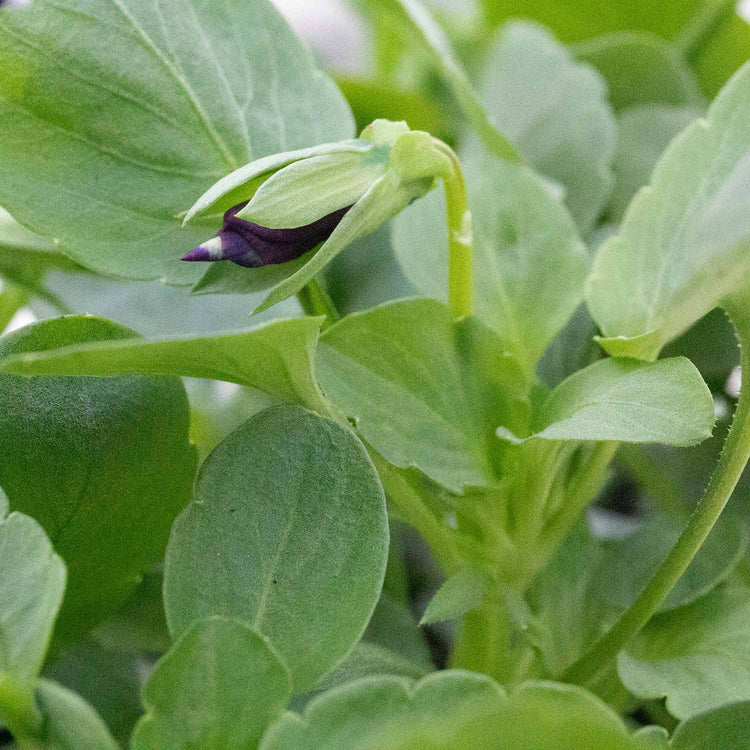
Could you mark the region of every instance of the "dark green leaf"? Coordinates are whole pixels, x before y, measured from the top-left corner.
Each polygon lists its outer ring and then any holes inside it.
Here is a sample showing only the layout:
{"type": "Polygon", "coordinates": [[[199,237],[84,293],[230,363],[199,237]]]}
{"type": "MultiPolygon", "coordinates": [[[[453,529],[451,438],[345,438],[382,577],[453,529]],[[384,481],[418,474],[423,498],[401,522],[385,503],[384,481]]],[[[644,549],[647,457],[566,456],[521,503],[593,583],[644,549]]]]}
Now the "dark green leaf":
{"type": "Polygon", "coordinates": [[[24,375],[71,375],[104,376],[132,374],[177,375],[216,379],[250,386],[266,392],[281,400],[301,403],[325,412],[327,407],[314,378],[312,361],[322,318],[302,318],[272,321],[253,329],[194,337],[184,336],[176,338],[144,340],[103,333],[96,342],[70,342],[66,347],[59,342],[39,343],[37,347],[26,346],[23,354],[11,358],[12,352],[6,352],[6,361],[0,361],[0,372],[24,375]]]}
{"type": "MultiPolygon", "coordinates": [[[[195,466],[194,452],[188,442],[189,412],[184,388],[178,378],[124,377],[115,379],[24,377],[0,375],[0,452],[5,458],[0,465],[0,480],[13,508],[29,514],[40,522],[68,567],[68,586],[56,632],[63,640],[72,639],[117,610],[138,584],[138,576],[163,554],[171,522],[189,497],[195,466]]],[[[71,316],[34,324],[0,339],[0,359],[32,351],[53,349],[105,339],[130,339],[135,335],[130,330],[106,320],[83,316],[71,316]]]]}
{"type": "Polygon", "coordinates": [[[725,750],[746,750],[750,736],[750,700],[726,705],[708,712],[699,714],[680,724],[673,734],[670,747],[674,750],[705,750],[713,747],[725,750]]]}

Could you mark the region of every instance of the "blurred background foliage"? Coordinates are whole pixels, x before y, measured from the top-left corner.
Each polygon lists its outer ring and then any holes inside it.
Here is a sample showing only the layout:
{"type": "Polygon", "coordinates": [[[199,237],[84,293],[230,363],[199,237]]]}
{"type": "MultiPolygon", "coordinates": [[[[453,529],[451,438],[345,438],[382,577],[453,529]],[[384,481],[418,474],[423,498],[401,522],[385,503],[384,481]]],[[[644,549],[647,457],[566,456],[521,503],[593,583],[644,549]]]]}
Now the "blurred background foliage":
{"type": "MultiPolygon", "coordinates": [[[[567,48],[572,59],[599,72],[607,88],[609,112],[618,134],[608,165],[614,175],[611,196],[583,237],[592,250],[617,226],[633,193],[648,181],[651,169],[670,139],[695,117],[750,54],[750,3],[721,0],[632,0],[604,3],[594,0],[431,0],[430,6],[466,70],[482,92],[504,23],[510,19],[525,18],[546,26],[567,48]]],[[[76,265],[59,252],[53,240],[29,233],[0,209],[0,330],[9,331],[34,320],[70,312],[91,313],[119,321],[146,336],[241,328],[268,318],[301,314],[297,301],[291,299],[250,321],[249,312],[260,301],[239,295],[191,295],[184,288],[104,278],[76,265]]],[[[412,128],[427,130],[459,149],[467,139],[466,125],[446,85],[416,45],[411,45],[384,0],[273,0],[345,93],[360,128],[378,117],[407,121],[412,128]]],[[[692,449],[628,446],[620,449],[607,486],[592,510],[595,531],[608,538],[628,535],[648,516],[665,515],[684,520],[703,491],[723,441],[739,389],[738,351],[731,325],[718,309],[705,317],[664,352],[662,356],[686,355],[696,364],[714,394],[718,422],[713,438],[692,449]]],[[[147,577],[125,610],[51,665],[49,673],[87,697],[123,738],[138,714],[137,687],[149,662],[135,652],[159,654],[167,640],[159,598],[160,572],[157,568],[147,577]],[[111,709],[132,704],[132,715],[111,709]]],[[[366,635],[367,642],[444,666],[453,628],[448,622],[418,630],[415,624],[442,578],[418,534],[395,522],[385,593],[366,635]]],[[[346,313],[415,293],[395,260],[388,226],[357,242],[328,268],[326,281],[336,305],[346,313]]],[[[251,415],[269,405],[269,397],[247,388],[214,381],[188,380],[193,436],[202,456],[251,415]]],[[[551,385],[601,354],[591,339],[596,332],[585,309],[580,309],[550,347],[540,365],[539,376],[551,385]]],[[[730,514],[750,521],[750,477],[746,474],[731,503],[730,514]]],[[[503,102],[484,101],[490,112],[503,118],[503,102]]],[[[550,90],[541,106],[555,107],[554,98],[569,93],[550,90]]],[[[572,127],[588,127],[581,112],[572,127]]],[[[651,718],[660,717],[660,706],[651,706],[651,718]]]]}

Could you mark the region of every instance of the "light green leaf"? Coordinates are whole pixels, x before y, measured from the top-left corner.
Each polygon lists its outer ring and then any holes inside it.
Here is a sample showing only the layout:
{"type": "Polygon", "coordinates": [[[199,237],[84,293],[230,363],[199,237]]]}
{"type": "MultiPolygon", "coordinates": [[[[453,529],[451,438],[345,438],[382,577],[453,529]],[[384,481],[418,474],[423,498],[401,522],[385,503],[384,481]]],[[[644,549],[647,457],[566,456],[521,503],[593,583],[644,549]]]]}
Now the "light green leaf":
{"type": "Polygon", "coordinates": [[[200,748],[204,750],[246,750],[256,747],[266,726],[280,715],[290,696],[291,684],[287,669],[267,640],[241,622],[215,617],[197,623],[185,633],[158,663],[143,692],[143,700],[149,712],[140,722],[134,734],[132,750],[182,750],[188,748],[200,748]]]}
{"type": "Polygon", "coordinates": [[[705,713],[698,714],[678,726],[673,735],[670,747],[674,750],[705,750],[712,747],[728,750],[742,750],[747,747],[747,742],[750,735],[750,701],[729,704],[705,713]]]}
{"type": "MultiPolygon", "coordinates": [[[[499,161],[474,158],[464,164],[473,222],[474,243],[475,315],[501,336],[530,374],[548,344],[581,302],[588,263],[587,254],[569,215],[529,170],[499,161]]],[[[407,277],[423,295],[448,302],[448,243],[445,202],[442,191],[436,191],[402,212],[393,222],[393,240],[396,256],[407,277]]]]}
{"type": "Polygon", "coordinates": [[[321,386],[334,405],[357,422],[359,433],[392,464],[403,468],[414,466],[447,488],[460,493],[465,485],[492,485],[499,480],[494,466],[502,446],[493,433],[498,424],[512,425],[526,409],[521,403],[524,385],[517,366],[494,333],[473,317],[455,325],[446,306],[434,300],[417,299],[384,304],[370,311],[349,316],[324,332],[318,351],[317,366],[321,386]]]}
{"type": "Polygon", "coordinates": [[[453,708],[450,704],[428,722],[413,722],[411,726],[392,737],[400,739],[387,746],[391,750],[453,750],[457,748],[481,748],[485,750],[605,750],[635,750],[654,746],[650,741],[630,735],[620,717],[600,699],[578,686],[546,682],[531,682],[523,684],[498,706],[488,701],[477,700],[453,708]]]}
{"type": "Polygon", "coordinates": [[[37,676],[43,664],[65,588],[66,572],[64,562],[55,554],[45,532],[34,519],[19,513],[13,513],[0,523],[0,644],[0,672],[8,672],[23,680],[31,680],[37,676]]]}
{"type": "Polygon", "coordinates": [[[577,686],[540,682],[524,684],[507,698],[499,685],[486,676],[462,671],[443,671],[429,676],[414,684],[395,678],[372,678],[341,687],[311,701],[302,716],[289,713],[267,731],[260,750],[294,750],[303,747],[309,750],[378,750],[386,747],[390,750],[454,750],[458,748],[480,748],[486,750],[626,750],[648,746],[635,741],[616,714],[601,701],[577,686]]]}
{"type": "Polygon", "coordinates": [[[643,698],[667,698],[667,708],[676,718],[684,719],[730,702],[750,699],[750,597],[747,590],[731,588],[727,584],[687,606],[655,616],[641,632],[618,657],[619,677],[630,691],[643,698]]]}
{"type": "Polygon", "coordinates": [[[446,620],[456,619],[479,606],[483,598],[489,582],[486,577],[470,568],[465,568],[447,579],[431,600],[420,621],[420,625],[429,624],[446,620]]]}
{"type": "Polygon", "coordinates": [[[485,108],[466,73],[456,59],[448,41],[440,27],[420,0],[381,0],[364,6],[380,16],[385,12],[391,14],[400,30],[427,58],[448,86],[466,120],[477,133],[488,152],[511,162],[520,162],[518,153],[508,138],[499,129],[485,108]]]}
{"type": "MultiPolygon", "coordinates": [[[[536,419],[535,432],[527,439],[564,440],[612,440],[640,443],[660,443],[689,447],[711,436],[714,420],[713,401],[709,390],[694,365],[682,356],[650,363],[627,359],[608,358],[595,363],[569,377],[554,390],[543,405],[536,419]]],[[[501,428],[497,434],[514,442],[519,440],[501,428]]]]}
{"type": "Polygon", "coordinates": [[[309,688],[348,653],[361,636],[378,600],[387,558],[388,531],[383,492],[374,469],[361,443],[348,429],[296,406],[279,406],[261,412],[228,437],[205,461],[198,479],[195,502],[183,511],[174,526],[166,557],[165,602],[168,623],[173,634],[179,634],[196,621],[213,614],[239,618],[266,634],[290,668],[296,693],[309,688]]]}
{"type": "Polygon", "coordinates": [[[366,194],[348,211],[327,240],[313,254],[306,256],[306,262],[298,270],[287,276],[273,287],[263,302],[254,309],[256,313],[265,310],[296,293],[317,274],[337,255],[355,240],[368,234],[400,212],[413,200],[422,196],[429,190],[433,180],[429,178],[398,185],[398,175],[394,172],[389,172],[370,187],[366,194]]]}
{"type": "Polygon", "coordinates": [[[4,170],[0,184],[0,203],[22,222],[40,234],[58,237],[69,256],[100,272],[141,279],[166,278],[177,283],[194,281],[201,268],[178,261],[181,255],[214,233],[206,224],[182,230],[178,216],[223,175],[259,157],[351,137],[354,126],[349,108],[332,82],[316,70],[309,55],[268,0],[219,0],[208,5],[194,0],[108,0],[37,0],[22,13],[4,13],[0,25],[0,58],[4,74],[0,83],[0,116],[4,124],[0,155],[4,170]]]}
{"type": "Polygon", "coordinates": [[[74,693],[51,681],[40,680],[37,687],[36,695],[40,710],[44,718],[43,748],[51,750],[120,750],[103,721],[90,704],[74,693]]]}
{"type": "Polygon", "coordinates": [[[674,140],[657,165],[650,185],[639,192],[631,204],[619,234],[610,238],[599,250],[588,284],[587,303],[606,338],[600,342],[609,352],[653,360],[665,344],[746,285],[750,266],[750,213],[747,209],[750,193],[750,63],[729,82],[711,106],[706,120],[698,120],[674,140]]]}
{"type": "MultiPolygon", "coordinates": [[[[434,669],[432,665],[430,650],[424,635],[408,605],[394,599],[384,589],[362,639],[368,643],[382,647],[424,668],[425,673],[434,669]]],[[[392,537],[389,552],[394,546],[392,537]]]]}
{"type": "Polygon", "coordinates": [[[703,102],[698,83],[688,64],[676,46],[651,33],[627,31],[611,33],[581,42],[572,47],[573,55],[597,69],[607,82],[610,102],[616,110],[624,110],[631,107],[655,103],[679,106],[701,107],[703,102]]]}
{"type": "Polygon", "coordinates": [[[106,376],[132,374],[175,375],[216,379],[256,388],[284,401],[303,404],[325,412],[327,408],[313,375],[313,358],[322,318],[297,318],[272,321],[252,329],[208,335],[146,340],[137,338],[81,343],[35,350],[0,360],[0,372],[29,376],[50,375],[106,376]]]}
{"type": "MultiPolygon", "coordinates": [[[[615,152],[616,126],[607,98],[606,86],[600,75],[588,65],[574,60],[567,49],[546,30],[528,22],[512,22],[504,27],[487,62],[481,88],[483,101],[507,137],[533,167],[565,188],[567,206],[581,229],[588,230],[604,207],[613,183],[610,165],[615,152]]],[[[468,144],[470,153],[483,154],[474,138],[468,144]]]]}
{"type": "Polygon", "coordinates": [[[394,747],[397,736],[415,722],[424,725],[439,718],[449,705],[453,711],[459,711],[461,707],[479,702],[495,706],[503,700],[503,689],[488,676],[455,670],[436,673],[414,683],[406,679],[390,676],[366,678],[329,691],[310,702],[302,715],[288,713],[268,730],[260,746],[262,750],[296,750],[303,747],[307,750],[372,750],[376,748],[394,747]]]}
{"type": "MultiPolygon", "coordinates": [[[[139,575],[163,555],[172,520],[189,498],[195,469],[195,453],[188,440],[189,408],[183,385],[177,378],[127,377],[111,379],[0,376],[0,480],[13,509],[32,515],[43,527],[68,568],[68,586],[55,634],[64,641],[74,639],[118,609],[137,585],[139,575]]],[[[0,360],[31,351],[53,349],[95,341],[133,338],[134,332],[110,321],[86,316],[70,316],[33,324],[0,339],[0,360]]]]}
{"type": "Polygon", "coordinates": [[[307,225],[332,212],[354,204],[385,171],[388,165],[388,159],[378,158],[378,153],[369,154],[353,151],[343,151],[324,154],[293,163],[271,177],[263,183],[246,206],[238,212],[237,217],[271,228],[287,228],[307,225]]]}
{"type": "Polygon", "coordinates": [[[362,144],[354,138],[336,143],[327,143],[296,150],[273,154],[253,161],[241,167],[218,181],[207,190],[186,213],[183,223],[188,223],[197,216],[209,212],[213,215],[220,215],[237,204],[250,198],[261,184],[267,179],[268,175],[299,160],[332,153],[353,152],[361,152],[367,148],[366,144],[362,144]]]}
{"type": "Polygon", "coordinates": [[[613,165],[615,183],[606,215],[610,221],[619,223],[623,218],[632,199],[639,189],[648,183],[654,167],[672,139],[683,129],[700,115],[701,111],[693,106],[674,106],[653,104],[625,110],[618,118],[618,143],[616,156],[613,165]]]}

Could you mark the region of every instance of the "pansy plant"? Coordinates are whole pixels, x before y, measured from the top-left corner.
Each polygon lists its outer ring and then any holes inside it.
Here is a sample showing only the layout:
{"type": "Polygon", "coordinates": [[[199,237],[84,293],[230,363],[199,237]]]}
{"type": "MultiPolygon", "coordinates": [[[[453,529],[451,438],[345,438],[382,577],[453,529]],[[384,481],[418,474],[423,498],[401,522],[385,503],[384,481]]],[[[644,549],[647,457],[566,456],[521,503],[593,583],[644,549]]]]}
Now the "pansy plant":
{"type": "Polygon", "coordinates": [[[573,2],[563,15],[549,3],[479,1],[476,18],[440,25],[419,0],[356,3],[375,35],[375,72],[333,84],[268,0],[0,0],[0,330],[0,474],[0,747],[94,750],[296,750],[458,748],[569,750],[744,747],[750,734],[750,594],[745,467],[750,451],[750,401],[737,368],[736,330],[744,371],[750,370],[750,64],[742,65],[750,32],[726,3],[619,4],[616,11],[573,2]]]}

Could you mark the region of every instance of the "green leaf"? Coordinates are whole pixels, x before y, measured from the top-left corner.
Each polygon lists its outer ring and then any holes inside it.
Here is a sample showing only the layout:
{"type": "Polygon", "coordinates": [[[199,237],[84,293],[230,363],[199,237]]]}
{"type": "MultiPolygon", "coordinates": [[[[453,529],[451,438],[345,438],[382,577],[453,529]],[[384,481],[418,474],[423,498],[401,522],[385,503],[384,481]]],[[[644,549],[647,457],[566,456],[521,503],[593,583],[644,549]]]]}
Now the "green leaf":
{"type": "Polygon", "coordinates": [[[104,722],[91,705],[74,693],[55,683],[47,680],[40,680],[37,687],[36,696],[44,721],[43,747],[52,750],[119,750],[119,746],[112,737],[104,722]]]}
{"type": "MultiPolygon", "coordinates": [[[[473,222],[474,243],[475,315],[502,337],[530,373],[548,344],[581,302],[588,264],[587,254],[569,215],[529,170],[495,160],[472,158],[464,164],[473,222]]],[[[393,242],[396,255],[406,275],[420,293],[447,303],[448,293],[448,243],[445,201],[441,192],[436,191],[400,214],[393,223],[393,242]]]]}
{"type": "Polygon", "coordinates": [[[296,150],[272,154],[244,165],[224,177],[209,188],[193,205],[186,213],[183,222],[188,223],[197,216],[209,212],[213,215],[220,215],[237,204],[249,199],[270,174],[291,164],[296,161],[333,153],[349,155],[366,150],[367,146],[354,138],[336,143],[326,143],[296,150]]]}
{"type": "Polygon", "coordinates": [[[624,110],[631,107],[655,103],[679,106],[701,107],[703,102],[698,83],[688,64],[676,46],[649,32],[613,32],[574,45],[572,51],[575,56],[597,69],[607,82],[610,101],[615,110],[624,110]]]}
{"type": "Polygon", "coordinates": [[[625,111],[618,117],[618,143],[616,156],[613,165],[615,184],[607,211],[607,218],[614,222],[621,222],[632,199],[639,189],[648,183],[654,167],[672,139],[691,122],[701,114],[700,110],[693,106],[673,106],[653,104],[631,108],[625,111]]]}
{"type": "MultiPolygon", "coordinates": [[[[50,375],[110,376],[131,374],[174,375],[216,379],[256,388],[284,401],[304,404],[324,412],[328,410],[314,378],[313,358],[322,318],[297,318],[271,321],[258,327],[235,332],[148,340],[123,338],[116,340],[77,343],[66,346],[53,345],[46,352],[44,345],[0,361],[0,372],[29,376],[50,375]]],[[[116,333],[107,338],[117,339],[116,333]]]]}
{"type": "Polygon", "coordinates": [[[711,106],[706,120],[698,120],[673,141],[657,165],[650,185],[639,192],[631,204],[619,234],[610,238],[599,250],[588,284],[587,303],[605,337],[600,343],[612,353],[654,360],[662,346],[685,330],[699,318],[747,285],[750,268],[750,213],[746,210],[750,194],[750,65],[746,66],[729,82],[711,106]]]}
{"type": "Polygon", "coordinates": [[[523,684],[498,706],[488,701],[476,700],[463,706],[443,708],[438,715],[420,723],[414,722],[412,726],[396,735],[400,741],[387,746],[393,750],[453,750],[457,748],[480,748],[488,750],[629,750],[653,747],[652,741],[630,735],[620,717],[602,701],[578,686],[546,682],[531,682],[523,684]]]}
{"type": "Polygon", "coordinates": [[[679,725],[673,734],[670,747],[674,750],[704,750],[711,747],[721,748],[725,750],[743,750],[747,745],[747,741],[750,736],[750,701],[729,704],[695,716],[679,725]]]}
{"type": "Polygon", "coordinates": [[[388,160],[377,153],[365,153],[354,151],[335,151],[295,162],[268,178],[254,194],[248,205],[238,212],[237,217],[271,228],[285,228],[307,225],[334,211],[354,204],[385,171],[388,166],[388,160]]]}
{"type": "Polygon", "coordinates": [[[420,625],[429,624],[446,620],[457,619],[480,605],[488,585],[486,577],[470,568],[465,568],[446,580],[431,600],[420,621],[420,625]]]}
{"type": "Polygon", "coordinates": [[[491,750],[629,750],[647,745],[638,743],[630,736],[620,718],[601,701],[577,686],[541,682],[524,684],[507,698],[499,685],[486,676],[463,671],[445,671],[428,676],[414,684],[393,677],[373,678],[341,687],[311,701],[303,715],[288,714],[270,728],[261,744],[261,750],[290,750],[303,747],[309,750],[372,750],[386,747],[390,750],[454,750],[458,748],[480,748],[491,750]]]}
{"type": "Polygon", "coordinates": [[[731,588],[726,584],[690,605],[655,616],[641,632],[618,657],[619,677],[630,691],[643,698],[667,698],[667,708],[676,718],[684,719],[730,702],[750,699],[750,596],[747,590],[731,588]]]}
{"type": "MultiPolygon", "coordinates": [[[[575,61],[568,50],[545,29],[529,22],[512,22],[504,27],[488,59],[481,87],[483,101],[507,137],[533,167],[565,188],[567,206],[581,229],[588,230],[604,207],[613,183],[610,165],[615,152],[616,126],[607,98],[607,87],[600,75],[587,64],[575,61]]],[[[483,153],[477,147],[476,138],[469,142],[470,153],[483,153]]]]}
{"type": "Polygon", "coordinates": [[[214,617],[197,623],[184,634],[158,663],[143,692],[143,700],[149,712],[141,721],[135,731],[132,744],[133,750],[181,750],[185,748],[200,748],[204,750],[245,750],[256,747],[266,726],[280,715],[290,696],[290,678],[287,669],[267,640],[244,624],[230,619],[214,617]]]}
{"type": "Polygon", "coordinates": [[[422,197],[432,184],[432,178],[419,179],[402,185],[397,184],[398,174],[391,170],[376,182],[345,215],[331,235],[314,254],[306,256],[306,263],[275,285],[268,294],[263,302],[255,308],[254,313],[260,312],[295,294],[321,271],[337,255],[353,242],[373,231],[384,222],[392,218],[407,206],[414,199],[422,197]]]}
{"type": "MultiPolygon", "coordinates": [[[[713,401],[709,390],[694,365],[685,358],[678,357],[645,364],[636,360],[612,358],[600,360],[566,379],[549,396],[537,415],[534,433],[526,439],[565,440],[612,440],[640,443],[660,443],[682,446],[694,445],[711,436],[714,420],[713,401]]],[[[519,440],[500,427],[498,435],[515,442],[519,440]]]]}
{"type": "Polygon", "coordinates": [[[89,702],[109,728],[116,740],[126,745],[134,726],[141,715],[140,689],[142,680],[143,664],[139,656],[106,649],[90,638],[86,638],[67,650],[44,672],[45,678],[52,680],[89,702]]]}
{"type": "Polygon", "coordinates": [[[386,12],[393,17],[398,28],[422,53],[446,83],[463,115],[478,135],[488,152],[511,162],[520,162],[519,156],[510,140],[499,129],[483,105],[466,73],[456,59],[446,37],[421,0],[380,0],[376,3],[364,3],[370,12],[380,17],[386,12]]]}
{"type": "Polygon", "coordinates": [[[456,712],[462,706],[479,702],[497,705],[503,698],[503,689],[488,676],[459,671],[443,671],[429,676],[416,683],[393,676],[375,677],[358,681],[327,692],[310,702],[302,715],[288,713],[268,730],[260,746],[262,750],[290,750],[303,747],[307,750],[364,750],[379,747],[395,747],[394,739],[412,723],[417,722],[422,725],[440,717],[448,706],[456,712]]]}
{"type": "Polygon", "coordinates": [[[23,680],[31,680],[37,676],[43,664],[65,588],[66,572],[64,563],[54,552],[49,540],[41,527],[34,519],[19,513],[11,513],[0,525],[0,656],[0,672],[8,672],[23,680]]]}
{"type": "Polygon", "coordinates": [[[187,0],[164,6],[144,0],[61,0],[37,0],[22,13],[4,13],[0,26],[0,58],[5,74],[0,82],[0,115],[4,124],[0,155],[3,166],[0,203],[22,222],[41,234],[58,237],[69,256],[100,272],[142,279],[165,278],[175,282],[193,282],[200,271],[195,264],[178,263],[179,256],[214,233],[206,224],[183,230],[179,217],[216,179],[261,156],[351,137],[354,124],[348,107],[334,84],[316,69],[309,55],[268,0],[221,0],[210,4],[187,0]]]}
{"type": "MultiPolygon", "coordinates": [[[[71,641],[115,611],[123,604],[138,583],[138,576],[163,554],[171,523],[189,497],[195,466],[195,454],[188,441],[189,409],[183,385],[177,378],[125,377],[115,379],[24,377],[0,375],[0,452],[5,458],[0,464],[0,481],[13,508],[33,516],[43,527],[68,568],[68,587],[55,633],[59,638],[71,641]]],[[[52,349],[105,339],[131,339],[133,331],[106,320],[83,316],[68,316],[31,325],[0,339],[0,360],[31,351],[52,349]]]]}
{"type": "Polygon", "coordinates": [[[319,379],[324,392],[343,413],[356,420],[360,435],[391,463],[402,468],[414,466],[447,488],[460,493],[465,485],[493,485],[498,479],[494,466],[502,445],[493,434],[498,424],[512,424],[524,409],[519,403],[524,386],[517,366],[494,333],[473,317],[454,325],[447,307],[433,300],[417,299],[388,303],[367,312],[351,315],[327,330],[321,339],[317,361],[319,379]]]}
{"type": "Polygon", "coordinates": [[[207,615],[223,615],[241,619],[267,635],[290,669],[296,693],[306,690],[345,656],[361,636],[377,602],[386,566],[388,531],[383,490],[363,446],[348,429],[296,406],[279,406],[261,412],[228,437],[206,460],[199,475],[195,502],[184,511],[174,525],[166,559],[165,580],[165,603],[169,628],[176,635],[207,615]]]}

